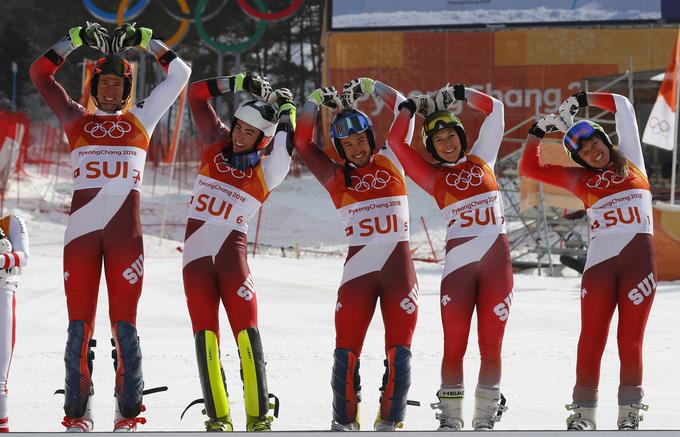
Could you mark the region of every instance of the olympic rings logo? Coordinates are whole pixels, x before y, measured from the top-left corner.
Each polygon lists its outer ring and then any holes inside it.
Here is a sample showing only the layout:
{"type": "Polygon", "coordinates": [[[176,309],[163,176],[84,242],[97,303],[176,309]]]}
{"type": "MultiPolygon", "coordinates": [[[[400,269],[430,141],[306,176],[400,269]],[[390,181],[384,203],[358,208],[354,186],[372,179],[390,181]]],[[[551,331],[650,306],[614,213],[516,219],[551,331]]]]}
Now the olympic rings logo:
{"type": "Polygon", "coordinates": [[[95,138],[100,139],[108,136],[113,139],[118,139],[123,137],[126,133],[130,132],[132,128],[130,124],[124,121],[118,120],[119,121],[114,121],[106,120],[108,121],[100,122],[92,121],[87,123],[83,128],[84,132],[95,138]]]}
{"type": "Polygon", "coordinates": [[[656,116],[652,116],[648,121],[648,125],[652,130],[653,134],[662,135],[666,137],[669,135],[670,127],[670,123],[666,120],[660,119],[656,116]]]}
{"type": "MultiPolygon", "coordinates": [[[[256,9],[251,6],[247,0],[238,0],[238,4],[243,12],[251,18],[258,21],[258,25],[254,34],[243,42],[229,44],[223,44],[216,41],[209,36],[204,29],[203,22],[215,17],[226,4],[228,0],[218,0],[217,6],[212,8],[210,12],[205,11],[208,0],[199,0],[193,12],[188,7],[186,0],[176,0],[179,5],[181,13],[173,12],[167,5],[167,0],[157,0],[165,12],[173,18],[180,21],[180,26],[173,36],[164,42],[169,46],[174,48],[186,35],[191,21],[195,24],[197,32],[203,41],[212,48],[220,52],[238,53],[248,50],[260,41],[268,23],[280,21],[287,19],[299,9],[305,0],[291,0],[291,4],[283,10],[276,12],[267,12],[267,6],[263,0],[255,0],[256,9]]],[[[134,20],[149,6],[150,0],[139,0],[128,8],[129,0],[121,0],[116,13],[103,10],[97,7],[92,0],[83,0],[83,4],[88,11],[99,20],[120,25],[124,22],[134,20]]]]}
{"type": "Polygon", "coordinates": [[[482,185],[484,172],[482,168],[476,165],[474,165],[469,171],[465,170],[461,170],[460,172],[452,172],[447,174],[445,180],[446,184],[457,189],[457,190],[464,191],[471,187],[481,186],[482,185]]]}
{"type": "Polygon", "coordinates": [[[589,179],[586,183],[586,187],[593,189],[605,189],[609,188],[611,184],[619,184],[625,181],[625,178],[618,175],[612,171],[608,170],[606,172],[600,173],[589,179]]]}
{"type": "Polygon", "coordinates": [[[379,170],[374,174],[367,174],[361,177],[354,175],[351,176],[351,186],[347,189],[358,192],[366,192],[372,189],[376,189],[379,190],[384,188],[394,179],[387,171],[379,170]]]}
{"type": "Polygon", "coordinates": [[[217,153],[214,158],[214,162],[216,167],[219,172],[224,173],[229,173],[236,179],[250,178],[253,176],[253,172],[252,168],[249,168],[245,171],[231,167],[224,159],[223,155],[221,153],[217,153]]]}

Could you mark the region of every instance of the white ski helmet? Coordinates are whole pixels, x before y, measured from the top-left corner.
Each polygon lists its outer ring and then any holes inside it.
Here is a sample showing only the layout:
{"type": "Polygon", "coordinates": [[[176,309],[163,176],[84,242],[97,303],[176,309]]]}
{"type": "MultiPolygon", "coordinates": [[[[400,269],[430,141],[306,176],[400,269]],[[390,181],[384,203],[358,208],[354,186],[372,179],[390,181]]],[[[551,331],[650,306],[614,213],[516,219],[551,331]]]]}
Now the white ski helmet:
{"type": "Polygon", "coordinates": [[[277,111],[273,106],[261,100],[250,100],[243,103],[235,112],[232,124],[232,133],[237,119],[249,124],[261,131],[259,138],[255,141],[255,150],[260,150],[266,147],[276,132],[278,122],[277,111]]]}

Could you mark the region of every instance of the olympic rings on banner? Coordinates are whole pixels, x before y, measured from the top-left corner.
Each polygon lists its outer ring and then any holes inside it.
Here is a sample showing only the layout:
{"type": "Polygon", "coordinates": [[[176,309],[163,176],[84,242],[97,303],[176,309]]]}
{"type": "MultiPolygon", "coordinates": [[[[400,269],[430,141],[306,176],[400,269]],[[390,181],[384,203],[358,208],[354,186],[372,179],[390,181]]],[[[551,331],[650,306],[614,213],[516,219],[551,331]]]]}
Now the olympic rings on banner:
{"type": "MultiPolygon", "coordinates": [[[[157,0],[157,2],[168,15],[173,18],[179,21],[185,19],[189,19],[192,24],[194,22],[193,13],[185,13],[181,12],[179,13],[174,11],[169,7],[167,5],[168,2],[175,2],[175,0],[157,0]]],[[[217,0],[217,4],[211,12],[204,11],[205,15],[201,18],[204,22],[209,20],[215,17],[224,7],[227,3],[228,0],[217,0]]]]}
{"type": "MultiPolygon", "coordinates": [[[[109,23],[117,23],[117,14],[113,12],[108,12],[97,7],[92,0],[83,0],[85,8],[95,17],[99,20],[109,23]]],[[[138,0],[136,4],[129,9],[125,11],[124,21],[130,21],[139,16],[150,3],[150,0],[138,0]]]]}
{"type": "MultiPolygon", "coordinates": [[[[242,52],[248,50],[258,42],[262,37],[266,28],[267,22],[263,20],[259,21],[258,26],[254,34],[246,40],[239,43],[231,44],[221,44],[212,39],[206,32],[203,26],[201,15],[205,7],[207,0],[199,0],[194,12],[194,22],[197,32],[203,41],[215,50],[223,52],[242,52]]],[[[263,0],[256,0],[257,8],[264,12],[266,7],[263,0]]]]}
{"type": "Polygon", "coordinates": [[[266,13],[258,11],[248,4],[247,0],[238,0],[238,4],[245,13],[254,19],[272,22],[284,20],[288,18],[302,5],[304,0],[292,0],[291,4],[284,10],[277,12],[266,13]]]}
{"type": "MultiPolygon", "coordinates": [[[[164,42],[168,47],[173,48],[180,42],[183,40],[187,33],[190,25],[188,19],[182,19],[179,28],[171,37],[164,41],[164,42]]],[[[121,0],[117,13],[117,22],[118,26],[122,25],[124,21],[124,12],[127,7],[129,0],[121,0]]],[[[185,0],[177,0],[180,6],[181,11],[188,14],[190,10],[185,0]]]]}

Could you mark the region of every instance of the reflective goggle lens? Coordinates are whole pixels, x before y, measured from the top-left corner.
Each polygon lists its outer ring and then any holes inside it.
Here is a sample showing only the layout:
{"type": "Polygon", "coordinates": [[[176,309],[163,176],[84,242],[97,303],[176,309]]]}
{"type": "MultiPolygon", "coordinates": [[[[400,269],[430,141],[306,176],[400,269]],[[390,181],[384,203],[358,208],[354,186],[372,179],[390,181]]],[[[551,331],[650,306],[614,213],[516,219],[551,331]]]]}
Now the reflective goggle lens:
{"type": "Polygon", "coordinates": [[[597,130],[587,122],[583,122],[573,126],[569,129],[565,135],[564,140],[564,144],[570,152],[577,152],[580,148],[579,141],[592,138],[595,134],[597,130]]]}
{"type": "Polygon", "coordinates": [[[429,121],[426,125],[426,131],[430,132],[434,130],[449,126],[456,123],[454,116],[450,113],[446,113],[436,117],[429,121]]]}
{"type": "Polygon", "coordinates": [[[346,138],[355,133],[360,133],[366,131],[369,127],[369,123],[367,119],[359,114],[355,114],[335,121],[331,127],[331,135],[335,138],[346,138]]]}

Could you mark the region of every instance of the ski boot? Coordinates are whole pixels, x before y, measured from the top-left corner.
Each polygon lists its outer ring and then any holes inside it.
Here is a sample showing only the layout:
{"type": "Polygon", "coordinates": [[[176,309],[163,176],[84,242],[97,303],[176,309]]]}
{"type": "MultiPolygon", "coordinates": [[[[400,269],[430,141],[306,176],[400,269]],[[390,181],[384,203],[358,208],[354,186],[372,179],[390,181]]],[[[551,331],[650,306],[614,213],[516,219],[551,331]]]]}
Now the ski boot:
{"type": "MultiPolygon", "coordinates": [[[[117,401],[116,403],[114,417],[114,423],[113,432],[133,432],[137,430],[137,424],[146,424],[146,419],[138,416],[130,418],[124,417],[120,412],[117,401]]],[[[145,407],[146,406],[142,405],[140,411],[141,412],[145,412],[145,407]]]]}
{"type": "Polygon", "coordinates": [[[431,408],[442,412],[434,415],[440,424],[437,431],[453,431],[462,430],[464,423],[462,416],[462,407],[463,403],[464,389],[462,388],[450,389],[441,388],[436,394],[440,402],[431,404],[431,408]]]}
{"type": "Polygon", "coordinates": [[[226,380],[220,359],[220,352],[216,333],[209,330],[198,331],[195,336],[196,352],[203,399],[194,402],[187,407],[202,401],[205,405],[203,412],[209,418],[205,423],[206,431],[233,431],[233,425],[230,413],[226,380]]]}
{"type": "Polygon", "coordinates": [[[567,426],[567,430],[574,431],[587,431],[596,430],[596,407],[583,407],[573,403],[565,406],[567,410],[573,412],[566,420],[567,426]]]}
{"type": "Polygon", "coordinates": [[[230,417],[227,416],[223,417],[214,419],[210,419],[205,422],[206,431],[211,432],[229,432],[233,431],[233,425],[230,417]]]}
{"type": "Polygon", "coordinates": [[[638,430],[639,424],[643,419],[643,415],[640,414],[640,410],[647,411],[649,406],[638,402],[628,405],[620,405],[617,424],[619,430],[638,430]]]}
{"type": "Polygon", "coordinates": [[[333,418],[331,426],[331,431],[357,431],[360,429],[359,418],[359,405],[361,401],[361,388],[359,371],[360,363],[358,356],[348,349],[336,349],[334,352],[334,364],[332,372],[332,379],[331,383],[333,394],[333,418]]]}
{"type": "Polygon", "coordinates": [[[410,364],[411,352],[406,346],[396,346],[391,348],[387,352],[387,358],[384,362],[386,369],[383,377],[380,400],[380,409],[374,425],[375,431],[392,431],[403,427],[403,422],[405,415],[406,406],[408,405],[407,395],[411,384],[410,371],[410,364]]]}
{"type": "MultiPolygon", "coordinates": [[[[91,398],[94,393],[91,377],[93,370],[94,353],[91,349],[96,346],[96,340],[92,339],[92,329],[83,320],[69,322],[64,359],[66,372],[64,391],[64,407],[65,416],[62,422],[68,432],[89,432],[93,430],[93,422],[91,414],[91,398]]],[[[62,393],[59,389],[56,393],[62,393]]]]}
{"type": "Polygon", "coordinates": [[[90,396],[87,403],[85,410],[82,416],[77,418],[71,418],[65,415],[62,421],[62,425],[66,428],[66,432],[93,432],[94,426],[91,409],[93,398],[94,397],[90,396]]]}
{"type": "Polygon", "coordinates": [[[330,431],[359,431],[360,427],[358,421],[346,424],[342,424],[335,421],[332,421],[331,427],[330,431]]]}
{"type": "Polygon", "coordinates": [[[278,414],[279,402],[277,397],[267,391],[266,366],[259,332],[256,326],[239,331],[237,339],[241,368],[241,376],[244,388],[244,396],[246,415],[246,431],[271,431],[271,423],[278,414]],[[268,416],[270,408],[274,409],[273,416],[268,416]],[[270,398],[274,399],[273,405],[269,403],[270,398]]]}
{"type": "Polygon", "coordinates": [[[503,413],[508,409],[505,398],[498,389],[486,389],[477,387],[475,394],[475,409],[472,421],[472,426],[474,430],[492,430],[496,422],[499,422],[503,413]]]}
{"type": "Polygon", "coordinates": [[[143,410],[142,401],[144,386],[141,361],[142,357],[139,340],[135,326],[125,321],[118,321],[112,326],[113,334],[112,345],[116,348],[112,353],[116,373],[115,390],[118,411],[123,418],[136,418],[143,410]]]}

